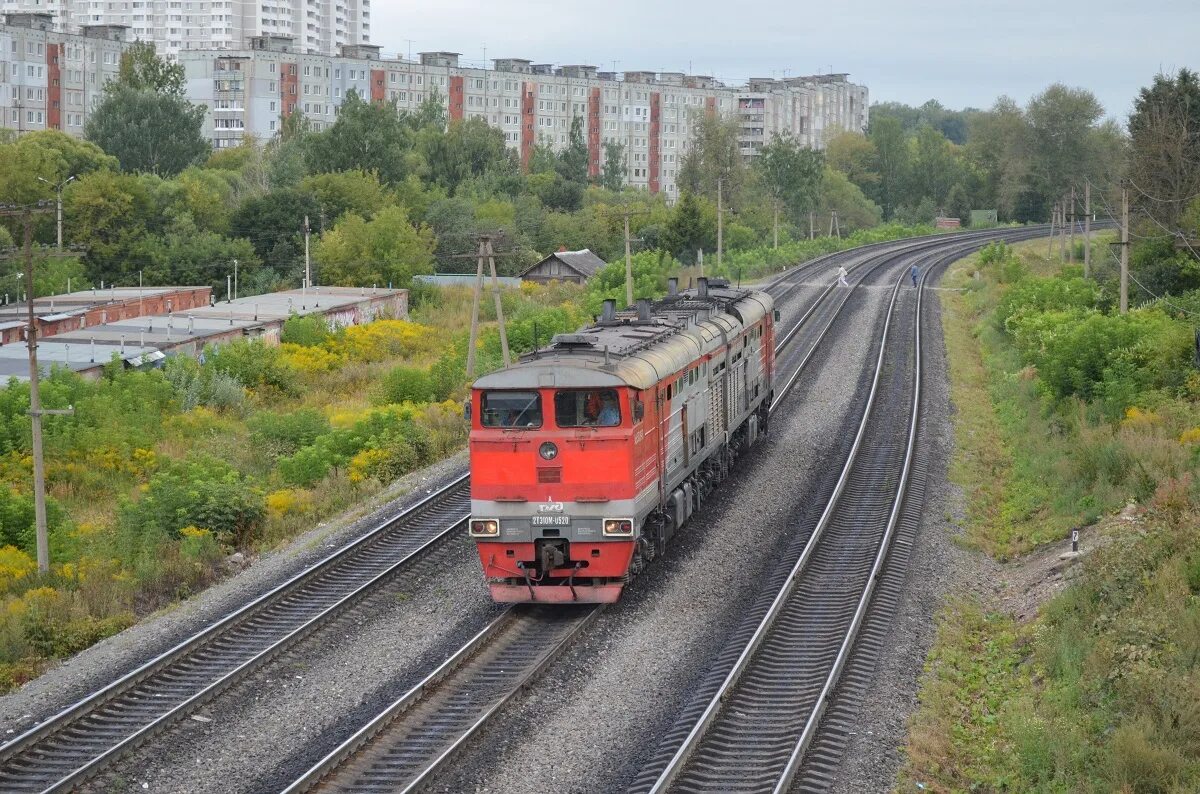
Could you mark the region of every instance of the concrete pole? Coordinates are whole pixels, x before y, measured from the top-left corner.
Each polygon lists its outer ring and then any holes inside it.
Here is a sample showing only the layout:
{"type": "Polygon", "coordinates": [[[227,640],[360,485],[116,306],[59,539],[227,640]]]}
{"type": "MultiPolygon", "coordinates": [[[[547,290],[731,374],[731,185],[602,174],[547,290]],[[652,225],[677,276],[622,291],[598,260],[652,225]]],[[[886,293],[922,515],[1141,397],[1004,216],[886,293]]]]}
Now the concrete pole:
{"type": "Polygon", "coordinates": [[[56,190],[57,196],[56,218],[57,226],[57,248],[60,253],[63,248],[63,208],[62,195],[63,185],[59,185],[56,190]]]}
{"type": "Polygon", "coordinates": [[[1075,207],[1076,203],[1076,189],[1072,186],[1070,198],[1070,207],[1068,215],[1070,223],[1068,258],[1068,262],[1073,264],[1074,260],[1075,227],[1076,223],[1075,207]]]}
{"type": "Polygon", "coordinates": [[[487,254],[490,270],[495,309],[498,321],[504,367],[509,367],[511,363],[504,316],[496,268],[494,260],[494,253],[490,239],[487,243],[487,254]]]}
{"type": "Polygon", "coordinates": [[[624,236],[625,258],[626,292],[627,306],[632,306],[634,301],[633,296],[633,281],[631,259],[630,215],[627,210],[624,215],[624,236]]]}
{"type": "Polygon", "coordinates": [[[1052,208],[1052,212],[1050,224],[1050,234],[1049,239],[1050,245],[1047,256],[1047,258],[1053,257],[1053,249],[1055,237],[1055,231],[1058,214],[1058,205],[1056,202],[1052,208]]]}
{"type": "Polygon", "coordinates": [[[723,227],[722,178],[719,177],[717,181],[717,271],[720,275],[722,266],[723,254],[723,227]]]}
{"type": "Polygon", "coordinates": [[[39,573],[49,572],[48,532],[45,499],[42,418],[39,383],[39,368],[37,358],[37,325],[34,305],[32,235],[32,213],[26,213],[24,231],[25,276],[29,291],[27,305],[28,319],[27,340],[30,375],[30,414],[32,422],[32,451],[33,461],[36,547],[39,573]]]}
{"type": "Polygon", "coordinates": [[[310,265],[310,233],[309,218],[305,214],[304,220],[305,256],[305,270],[302,288],[302,295],[306,295],[307,289],[311,282],[310,265]]]}
{"type": "Polygon", "coordinates": [[[1090,278],[1090,262],[1091,258],[1090,253],[1090,230],[1091,216],[1090,193],[1090,181],[1085,184],[1085,191],[1084,242],[1084,278],[1090,278]]]}
{"type": "Polygon", "coordinates": [[[778,200],[775,201],[773,211],[773,248],[777,249],[779,245],[779,207],[778,200]]]}
{"type": "Polygon", "coordinates": [[[1123,185],[1122,190],[1121,252],[1120,261],[1120,313],[1125,314],[1128,310],[1128,287],[1129,275],[1128,271],[1129,259],[1129,203],[1127,186],[1123,185]]]}

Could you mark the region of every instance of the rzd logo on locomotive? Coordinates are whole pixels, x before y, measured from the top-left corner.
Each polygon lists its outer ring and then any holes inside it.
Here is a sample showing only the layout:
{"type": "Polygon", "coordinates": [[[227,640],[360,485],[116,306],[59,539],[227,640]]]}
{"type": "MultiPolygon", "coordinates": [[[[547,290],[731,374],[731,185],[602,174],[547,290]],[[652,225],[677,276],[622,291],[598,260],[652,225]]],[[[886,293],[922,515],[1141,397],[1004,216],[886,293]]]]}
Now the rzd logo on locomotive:
{"type": "Polygon", "coordinates": [[[551,497],[546,503],[538,505],[538,513],[562,513],[564,510],[564,506],[562,502],[554,502],[551,497]]]}

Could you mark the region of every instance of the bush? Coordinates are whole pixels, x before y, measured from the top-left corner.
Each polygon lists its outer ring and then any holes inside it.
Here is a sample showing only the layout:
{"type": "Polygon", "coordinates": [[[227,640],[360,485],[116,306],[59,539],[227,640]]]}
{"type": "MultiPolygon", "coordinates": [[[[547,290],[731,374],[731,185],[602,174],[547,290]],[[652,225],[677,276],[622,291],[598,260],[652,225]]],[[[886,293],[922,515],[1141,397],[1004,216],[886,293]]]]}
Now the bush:
{"type": "Polygon", "coordinates": [[[293,454],[301,448],[313,444],[318,437],[328,432],[330,428],[328,420],[321,411],[311,408],[305,408],[290,412],[280,412],[262,411],[247,419],[253,443],[263,446],[274,458],[293,454]]]}
{"type": "Polygon", "coordinates": [[[242,386],[252,389],[266,387],[273,388],[285,395],[294,396],[300,392],[295,372],[287,365],[279,348],[258,340],[239,339],[222,345],[208,347],[205,351],[205,366],[210,367],[216,372],[228,374],[237,380],[242,386]]]}
{"type": "Polygon", "coordinates": [[[231,539],[239,547],[249,541],[265,516],[265,498],[262,491],[228,464],[215,458],[196,457],[180,462],[169,462],[149,480],[138,500],[125,502],[120,509],[120,521],[126,536],[142,547],[162,537],[178,537],[185,527],[201,528],[231,539]]]}
{"type": "Polygon", "coordinates": [[[400,403],[406,402],[419,403],[435,400],[435,388],[429,372],[420,368],[408,366],[399,366],[392,369],[382,377],[373,396],[373,402],[377,404],[400,403]]]}
{"type": "Polygon", "coordinates": [[[306,347],[315,347],[326,343],[333,335],[326,319],[323,315],[312,315],[302,316],[293,314],[284,322],[279,340],[283,343],[294,344],[306,347]]]}

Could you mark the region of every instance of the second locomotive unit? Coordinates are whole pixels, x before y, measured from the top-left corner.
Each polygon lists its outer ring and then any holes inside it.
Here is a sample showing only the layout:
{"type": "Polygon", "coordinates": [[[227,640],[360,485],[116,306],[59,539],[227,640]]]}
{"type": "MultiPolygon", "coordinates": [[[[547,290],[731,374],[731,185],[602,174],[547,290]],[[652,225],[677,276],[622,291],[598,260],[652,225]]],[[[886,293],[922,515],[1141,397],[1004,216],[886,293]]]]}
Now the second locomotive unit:
{"type": "Polygon", "coordinates": [[[502,602],[613,602],[626,583],[660,552],[710,491],[729,474],[734,458],[766,432],[773,390],[775,313],[772,298],[763,292],[731,288],[726,281],[700,278],[696,289],[678,291],[673,279],[666,298],[618,312],[609,300],[596,323],[575,333],[556,335],[551,344],[475,382],[471,396],[470,454],[472,513],[469,525],[493,599],[502,602]]]}

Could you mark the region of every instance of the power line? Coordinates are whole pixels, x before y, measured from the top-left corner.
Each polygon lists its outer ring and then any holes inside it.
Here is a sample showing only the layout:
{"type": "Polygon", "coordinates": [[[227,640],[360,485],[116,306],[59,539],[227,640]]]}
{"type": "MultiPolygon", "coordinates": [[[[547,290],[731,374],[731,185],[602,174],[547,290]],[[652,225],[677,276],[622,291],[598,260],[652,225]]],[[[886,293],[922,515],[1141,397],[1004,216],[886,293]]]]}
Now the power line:
{"type": "Polygon", "coordinates": [[[1166,199],[1150,195],[1130,179],[1126,178],[1130,185],[1144,197],[1152,201],[1169,204],[1178,203],[1186,203],[1198,198],[1200,198],[1200,192],[1190,196],[1177,199],[1166,199]]]}

